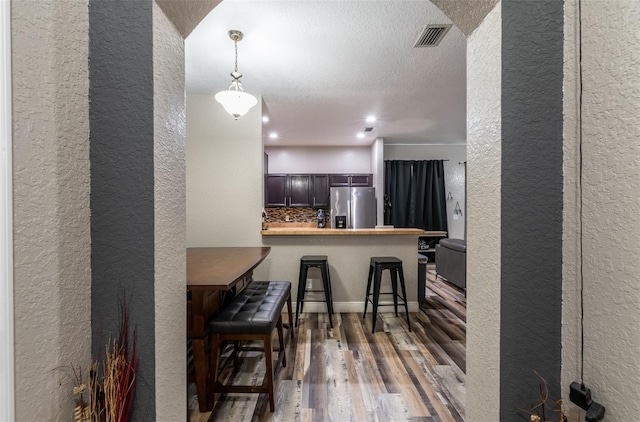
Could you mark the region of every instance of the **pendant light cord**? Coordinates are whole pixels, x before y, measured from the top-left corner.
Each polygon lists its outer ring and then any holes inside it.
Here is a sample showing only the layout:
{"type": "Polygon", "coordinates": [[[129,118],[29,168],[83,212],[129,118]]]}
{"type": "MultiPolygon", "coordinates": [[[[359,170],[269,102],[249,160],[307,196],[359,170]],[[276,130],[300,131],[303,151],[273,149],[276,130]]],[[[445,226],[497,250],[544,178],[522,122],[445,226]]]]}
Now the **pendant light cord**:
{"type": "Polygon", "coordinates": [[[580,326],[581,336],[580,353],[581,357],[580,378],[582,386],[584,386],[584,264],[583,241],[583,129],[582,125],[583,103],[583,83],[582,60],[582,0],[578,0],[578,64],[579,86],[578,124],[579,154],[579,218],[580,256],[580,326]]]}

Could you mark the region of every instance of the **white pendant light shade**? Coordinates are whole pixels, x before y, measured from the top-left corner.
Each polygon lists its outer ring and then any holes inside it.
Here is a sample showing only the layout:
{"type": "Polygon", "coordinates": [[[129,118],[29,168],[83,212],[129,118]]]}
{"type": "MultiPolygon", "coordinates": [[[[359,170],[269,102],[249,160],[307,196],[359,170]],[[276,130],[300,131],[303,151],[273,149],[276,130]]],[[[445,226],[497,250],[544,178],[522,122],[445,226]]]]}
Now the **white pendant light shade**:
{"type": "Polygon", "coordinates": [[[228,32],[230,38],[234,41],[235,51],[235,67],[231,75],[233,79],[231,85],[228,90],[219,92],[215,96],[216,101],[220,103],[228,113],[232,115],[236,120],[241,116],[245,115],[251,108],[257,104],[257,99],[253,96],[247,93],[243,92],[242,86],[240,80],[242,74],[238,72],[237,59],[238,55],[237,50],[237,42],[243,39],[243,33],[235,29],[228,32]]]}
{"type": "Polygon", "coordinates": [[[244,92],[236,86],[235,81],[228,90],[219,92],[215,96],[216,101],[220,103],[228,113],[232,115],[236,120],[241,116],[245,115],[249,110],[257,104],[257,99],[250,94],[244,92]]]}

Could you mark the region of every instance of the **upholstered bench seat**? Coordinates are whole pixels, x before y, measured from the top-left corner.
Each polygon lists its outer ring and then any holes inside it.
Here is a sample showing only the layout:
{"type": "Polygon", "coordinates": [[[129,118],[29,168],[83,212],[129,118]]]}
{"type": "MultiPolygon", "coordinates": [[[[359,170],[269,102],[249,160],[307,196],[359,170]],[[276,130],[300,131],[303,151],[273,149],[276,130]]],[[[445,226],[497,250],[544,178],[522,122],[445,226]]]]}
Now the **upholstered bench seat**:
{"type": "Polygon", "coordinates": [[[210,321],[210,328],[212,332],[219,333],[254,334],[270,334],[275,327],[291,289],[291,282],[253,282],[241,292],[217,315],[210,321]]]}
{"type": "MultiPolygon", "coordinates": [[[[287,301],[290,327],[292,319],[291,292],[291,283],[279,281],[267,282],[253,282],[231,300],[223,310],[213,317],[209,324],[211,337],[210,372],[211,385],[209,403],[213,406],[216,393],[268,393],[271,411],[275,411],[275,405],[273,351],[271,343],[271,333],[277,326],[279,343],[278,362],[282,361],[282,366],[286,366],[286,360],[283,324],[281,314],[285,303],[287,301]],[[262,385],[258,386],[250,385],[223,385],[219,380],[219,372],[221,341],[230,340],[236,342],[262,340],[266,371],[262,385]]],[[[234,349],[234,362],[238,350],[234,349]]]]}

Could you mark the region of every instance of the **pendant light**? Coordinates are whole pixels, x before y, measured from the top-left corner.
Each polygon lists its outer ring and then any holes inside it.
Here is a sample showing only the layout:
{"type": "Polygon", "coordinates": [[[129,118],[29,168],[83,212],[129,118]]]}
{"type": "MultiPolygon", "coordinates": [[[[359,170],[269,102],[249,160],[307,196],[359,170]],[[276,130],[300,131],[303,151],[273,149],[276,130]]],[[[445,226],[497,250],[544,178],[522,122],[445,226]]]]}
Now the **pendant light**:
{"type": "Polygon", "coordinates": [[[253,96],[243,91],[240,79],[243,75],[238,72],[237,58],[238,58],[237,42],[243,39],[243,32],[236,30],[230,30],[228,33],[230,38],[234,41],[235,49],[235,66],[234,71],[230,74],[233,78],[229,89],[225,91],[218,92],[215,96],[216,101],[220,103],[228,113],[234,116],[235,120],[247,113],[251,108],[257,104],[257,99],[253,96]]]}

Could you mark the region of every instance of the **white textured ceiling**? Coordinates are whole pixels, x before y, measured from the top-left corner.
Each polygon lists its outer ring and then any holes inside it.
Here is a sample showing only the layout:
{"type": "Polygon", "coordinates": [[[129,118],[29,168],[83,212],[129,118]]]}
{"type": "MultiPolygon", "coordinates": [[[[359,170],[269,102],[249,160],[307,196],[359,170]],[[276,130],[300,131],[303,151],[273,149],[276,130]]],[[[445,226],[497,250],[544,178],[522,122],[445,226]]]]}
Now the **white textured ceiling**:
{"type": "Polygon", "coordinates": [[[256,1],[224,0],[201,22],[186,40],[186,81],[188,94],[212,94],[228,88],[234,59],[233,43],[226,34],[229,29],[239,29],[246,35],[238,45],[239,55],[238,66],[246,92],[263,97],[271,121],[265,125],[265,134],[272,130],[280,134],[277,140],[265,139],[265,145],[369,145],[376,137],[383,137],[386,143],[427,144],[466,144],[466,38],[454,25],[437,47],[413,48],[414,42],[427,24],[447,24],[452,22],[428,0],[410,1],[292,1],[256,1]],[[376,127],[363,140],[354,136],[368,126],[376,127]],[[374,124],[365,124],[365,116],[375,114],[379,120],[374,124]]]}

